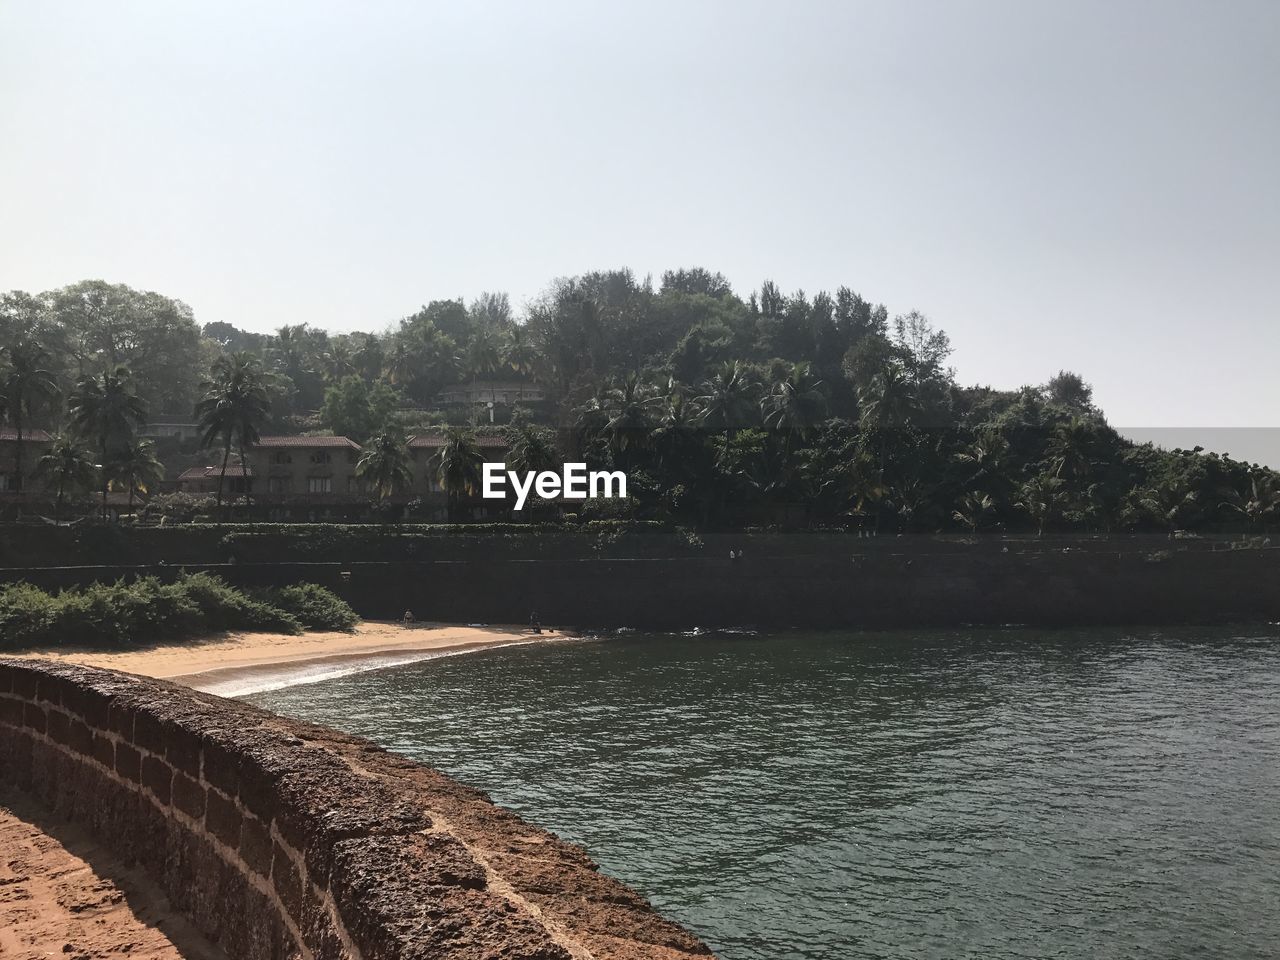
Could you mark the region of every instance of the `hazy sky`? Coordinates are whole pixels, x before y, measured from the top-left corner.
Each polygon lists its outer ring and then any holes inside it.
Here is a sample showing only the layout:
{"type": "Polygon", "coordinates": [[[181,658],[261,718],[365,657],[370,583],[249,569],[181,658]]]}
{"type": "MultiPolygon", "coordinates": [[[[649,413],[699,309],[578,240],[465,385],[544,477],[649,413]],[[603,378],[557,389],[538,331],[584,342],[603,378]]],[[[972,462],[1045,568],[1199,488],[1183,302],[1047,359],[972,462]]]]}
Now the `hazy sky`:
{"type": "Polygon", "coordinates": [[[844,283],[897,312],[919,308],[952,335],[959,380],[1011,387],[1072,367],[1087,376],[1113,424],[1137,426],[1270,426],[1280,424],[1280,317],[1275,303],[1280,261],[1280,2],[1254,2],[967,2],[467,2],[83,2],[0,0],[0,289],[41,290],[92,277],[160,291],[191,303],[200,322],[220,320],[260,331],[300,320],[335,329],[378,329],[429,300],[505,289],[519,305],[555,277],[627,264],[640,274],[697,264],[724,272],[744,296],[764,278],[810,293],[844,283]]]}

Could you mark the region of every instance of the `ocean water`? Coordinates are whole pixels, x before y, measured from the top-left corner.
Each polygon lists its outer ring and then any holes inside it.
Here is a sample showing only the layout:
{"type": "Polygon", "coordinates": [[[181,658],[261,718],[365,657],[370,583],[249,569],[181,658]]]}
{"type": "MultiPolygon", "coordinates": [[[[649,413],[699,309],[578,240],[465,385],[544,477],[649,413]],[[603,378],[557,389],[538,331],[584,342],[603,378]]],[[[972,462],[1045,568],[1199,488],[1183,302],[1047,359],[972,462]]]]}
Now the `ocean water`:
{"type": "Polygon", "coordinates": [[[247,698],[275,710],[355,732],[471,783],[535,822],[585,846],[600,864],[702,936],[724,960],[854,960],[858,958],[1272,958],[1280,956],[1280,628],[1160,633],[989,631],[919,634],[626,635],[454,657],[257,694],[247,698]]]}

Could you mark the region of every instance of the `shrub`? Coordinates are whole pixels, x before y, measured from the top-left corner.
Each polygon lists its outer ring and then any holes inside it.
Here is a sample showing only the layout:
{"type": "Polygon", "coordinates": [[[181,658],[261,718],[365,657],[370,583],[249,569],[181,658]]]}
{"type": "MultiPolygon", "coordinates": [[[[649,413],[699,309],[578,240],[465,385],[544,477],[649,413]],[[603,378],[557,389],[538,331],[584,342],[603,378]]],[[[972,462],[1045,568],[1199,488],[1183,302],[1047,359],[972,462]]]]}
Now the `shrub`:
{"type": "Polygon", "coordinates": [[[219,577],[206,573],[183,575],[177,584],[202,611],[209,629],[218,630],[271,630],[288,633],[302,633],[302,624],[292,615],[261,600],[249,596],[229,586],[219,577]]]}
{"type": "Polygon", "coordinates": [[[0,587],[0,648],[13,650],[57,646],[117,647],[176,640],[210,630],[252,630],[301,633],[304,624],[314,629],[351,629],[359,619],[345,602],[321,586],[302,584],[264,592],[252,597],[205,572],[181,576],[175,583],[166,584],[154,577],[141,577],[131,582],[97,583],[52,594],[24,582],[0,587]]]}
{"type": "Polygon", "coordinates": [[[351,631],[360,619],[348,603],[326,588],[316,584],[304,583],[264,591],[264,601],[296,618],[306,629],[351,631]]]}

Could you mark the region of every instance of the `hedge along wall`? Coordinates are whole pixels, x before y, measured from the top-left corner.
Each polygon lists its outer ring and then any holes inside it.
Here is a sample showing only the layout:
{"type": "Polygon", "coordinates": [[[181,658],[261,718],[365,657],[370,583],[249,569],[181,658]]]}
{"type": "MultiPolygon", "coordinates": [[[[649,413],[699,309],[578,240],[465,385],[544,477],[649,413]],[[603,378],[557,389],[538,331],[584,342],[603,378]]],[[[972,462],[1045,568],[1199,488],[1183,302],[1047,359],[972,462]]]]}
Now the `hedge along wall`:
{"type": "Polygon", "coordinates": [[[294,958],[483,960],[670,960],[711,954],[693,935],[659,916],[635,892],[600,874],[583,851],[495,806],[482,794],[368,742],[321,727],[287,720],[259,709],[125,673],[0,657],[0,775],[74,821],[87,825],[109,848],[147,867],[179,909],[235,960],[294,958]]]}

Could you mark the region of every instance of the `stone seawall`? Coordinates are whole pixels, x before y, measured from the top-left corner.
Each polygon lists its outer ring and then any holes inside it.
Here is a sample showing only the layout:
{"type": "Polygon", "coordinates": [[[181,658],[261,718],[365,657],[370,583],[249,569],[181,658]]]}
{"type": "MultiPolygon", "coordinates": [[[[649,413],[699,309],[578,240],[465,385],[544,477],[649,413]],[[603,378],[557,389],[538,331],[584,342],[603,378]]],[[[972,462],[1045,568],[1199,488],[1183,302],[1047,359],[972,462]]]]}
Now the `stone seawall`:
{"type": "Polygon", "coordinates": [[[155,680],[104,670],[0,657],[0,776],[67,818],[87,826],[114,851],[147,867],[175,906],[235,960],[298,958],[368,960],[670,960],[711,956],[708,948],[686,931],[656,914],[642,897],[599,872],[584,852],[492,804],[485,795],[367,741],[155,680]]]}
{"type": "MultiPolygon", "coordinates": [[[[1103,625],[1171,625],[1280,620],[1280,548],[1237,550],[1187,549],[1163,539],[1146,544],[1078,543],[1056,548],[1036,544],[1008,549],[891,540],[871,548],[853,538],[825,541],[820,552],[809,555],[763,555],[750,551],[740,560],[728,560],[728,548],[713,556],[654,558],[528,559],[493,548],[489,558],[457,561],[253,562],[199,566],[244,587],[313,581],[333,589],[368,619],[398,619],[408,607],[420,621],[520,623],[536,610],[544,623],[586,628],[627,626],[644,628],[751,627],[875,628],[1021,624],[1048,627],[1103,625]]],[[[24,580],[49,589],[146,574],[172,578],[179,572],[174,566],[28,568],[0,571],[0,579],[24,580]]]]}

